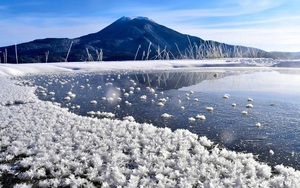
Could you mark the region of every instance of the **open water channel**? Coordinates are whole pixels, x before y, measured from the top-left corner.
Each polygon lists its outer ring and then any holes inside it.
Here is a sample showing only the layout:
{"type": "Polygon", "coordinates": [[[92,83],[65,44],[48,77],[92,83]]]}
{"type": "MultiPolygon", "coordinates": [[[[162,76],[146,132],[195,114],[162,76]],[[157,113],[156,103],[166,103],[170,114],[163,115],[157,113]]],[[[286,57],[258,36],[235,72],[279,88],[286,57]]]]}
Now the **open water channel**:
{"type": "Polygon", "coordinates": [[[251,68],[207,68],[207,69],[166,71],[144,72],[134,72],[84,73],[25,77],[39,87],[36,92],[40,99],[54,102],[76,114],[85,116],[89,115],[98,118],[108,117],[120,119],[131,116],[139,123],[151,123],[158,127],[168,127],[172,129],[186,129],[201,136],[206,136],[217,144],[235,151],[244,152],[250,152],[257,155],[258,159],[271,165],[282,164],[300,170],[300,69],[251,68]],[[200,115],[204,115],[206,120],[199,120],[200,115]],[[109,112],[112,114],[106,114],[102,112],[109,112]]]}

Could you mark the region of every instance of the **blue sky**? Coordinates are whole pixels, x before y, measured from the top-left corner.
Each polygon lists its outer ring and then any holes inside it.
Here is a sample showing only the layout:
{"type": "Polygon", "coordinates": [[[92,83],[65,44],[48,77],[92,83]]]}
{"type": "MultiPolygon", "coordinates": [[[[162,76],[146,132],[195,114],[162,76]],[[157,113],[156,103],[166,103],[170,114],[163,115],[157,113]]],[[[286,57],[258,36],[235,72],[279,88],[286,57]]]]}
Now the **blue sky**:
{"type": "Polygon", "coordinates": [[[26,42],[36,39],[52,37],[62,37],[73,38],[99,31],[114,21],[123,16],[143,16],[148,17],[156,22],[186,34],[197,36],[206,40],[214,40],[231,44],[237,44],[255,47],[263,49],[267,51],[300,51],[300,4],[298,0],[190,0],[174,0],[170,1],[164,0],[110,0],[106,1],[102,0],[12,0],[4,0],[0,2],[0,46],[13,45],[11,44],[26,42]]]}

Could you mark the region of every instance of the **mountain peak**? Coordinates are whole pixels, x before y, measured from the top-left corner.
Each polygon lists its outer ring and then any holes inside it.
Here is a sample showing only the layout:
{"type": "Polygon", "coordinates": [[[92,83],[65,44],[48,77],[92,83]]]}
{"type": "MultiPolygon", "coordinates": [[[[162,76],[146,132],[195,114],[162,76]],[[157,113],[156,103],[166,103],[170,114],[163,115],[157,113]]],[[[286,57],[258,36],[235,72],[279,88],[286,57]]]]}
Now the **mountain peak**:
{"type": "Polygon", "coordinates": [[[148,18],[149,17],[138,16],[134,16],[128,17],[124,16],[122,17],[118,20],[123,21],[127,21],[138,20],[142,20],[154,22],[154,21],[148,18]]]}

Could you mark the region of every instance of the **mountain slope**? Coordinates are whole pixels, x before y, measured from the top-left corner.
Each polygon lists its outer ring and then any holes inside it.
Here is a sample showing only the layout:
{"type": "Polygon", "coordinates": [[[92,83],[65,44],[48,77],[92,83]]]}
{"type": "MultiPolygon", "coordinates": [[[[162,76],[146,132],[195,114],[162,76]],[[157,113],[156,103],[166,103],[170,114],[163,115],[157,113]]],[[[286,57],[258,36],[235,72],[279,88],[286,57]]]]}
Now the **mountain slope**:
{"type": "MultiPolygon", "coordinates": [[[[137,55],[137,59],[141,59],[143,51],[145,51],[145,60],[148,50],[149,44],[151,43],[150,49],[151,53],[148,58],[149,59],[157,54],[156,50],[157,50],[160,45],[161,52],[165,47],[167,51],[172,50],[172,52],[177,51],[175,44],[177,42],[179,46],[188,46],[188,41],[187,36],[179,33],[164,26],[158,24],[146,18],[141,18],[141,17],[130,19],[132,18],[123,17],[97,33],[84,36],[79,38],[81,44],[84,44],[100,48],[112,50],[106,52],[110,53],[113,52],[120,55],[123,54],[123,59],[126,59],[125,55],[127,54],[129,59],[134,59],[134,56],[138,49],[140,44],[139,52],[137,55]],[[96,37],[99,40],[95,40],[96,37]]],[[[193,39],[203,42],[203,40],[198,38],[193,37],[193,39]]]]}
{"type": "MultiPolygon", "coordinates": [[[[114,60],[169,59],[183,59],[187,58],[192,59],[210,58],[231,57],[271,57],[268,53],[259,49],[229,45],[213,41],[206,41],[200,38],[183,34],[166,27],[144,17],[122,17],[99,32],[72,39],[63,38],[34,40],[30,42],[17,45],[19,63],[42,62],[46,62],[46,54],[48,51],[48,62],[54,62],[65,61],[66,56],[68,61],[78,61],[97,60],[101,59],[106,60],[114,60]],[[68,56],[67,54],[70,47],[72,48],[68,56]],[[103,53],[103,57],[100,53],[101,49],[103,53]]],[[[0,51],[5,52],[7,49],[7,62],[16,62],[15,53],[15,46],[1,47],[0,51]]],[[[2,57],[1,61],[4,62],[4,58],[2,57]]]]}

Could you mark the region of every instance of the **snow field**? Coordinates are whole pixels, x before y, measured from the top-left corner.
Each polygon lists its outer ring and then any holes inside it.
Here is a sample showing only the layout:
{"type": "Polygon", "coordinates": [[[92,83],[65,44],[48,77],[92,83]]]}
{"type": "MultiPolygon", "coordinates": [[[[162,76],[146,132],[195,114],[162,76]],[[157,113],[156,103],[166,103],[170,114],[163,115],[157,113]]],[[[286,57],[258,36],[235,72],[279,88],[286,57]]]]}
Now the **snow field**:
{"type": "Polygon", "coordinates": [[[252,154],[239,153],[222,149],[215,145],[205,137],[199,137],[186,130],[178,130],[173,132],[168,128],[158,128],[148,124],[140,124],[133,121],[125,120],[96,119],[78,116],[54,105],[50,102],[39,101],[34,94],[34,88],[14,85],[14,81],[5,76],[0,79],[1,90],[0,95],[0,101],[5,104],[0,106],[0,185],[6,186],[4,176],[10,175],[13,180],[18,180],[14,187],[29,187],[33,186],[46,187],[101,187],[115,187],[119,186],[128,187],[191,187],[195,186],[202,187],[296,187],[300,185],[300,172],[293,169],[279,165],[273,169],[267,165],[256,161],[252,154]],[[16,101],[23,100],[25,104],[7,105],[7,101],[16,101]]]}
{"type": "Polygon", "coordinates": [[[255,65],[259,67],[268,67],[278,62],[271,59],[257,59],[253,58],[247,59],[235,59],[229,58],[231,59],[214,59],[192,60],[162,60],[140,61],[121,61],[90,62],[81,62],[45,63],[23,64],[0,64],[0,76],[21,76],[31,74],[50,73],[82,71],[100,71],[107,70],[105,71],[124,70],[158,70],[175,69],[179,67],[185,69],[193,69],[198,68],[204,65],[222,65],[225,67],[229,65],[245,63],[251,65],[255,65]]]}

